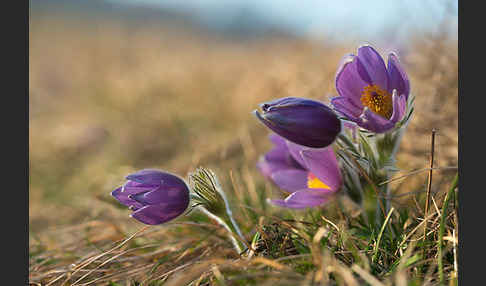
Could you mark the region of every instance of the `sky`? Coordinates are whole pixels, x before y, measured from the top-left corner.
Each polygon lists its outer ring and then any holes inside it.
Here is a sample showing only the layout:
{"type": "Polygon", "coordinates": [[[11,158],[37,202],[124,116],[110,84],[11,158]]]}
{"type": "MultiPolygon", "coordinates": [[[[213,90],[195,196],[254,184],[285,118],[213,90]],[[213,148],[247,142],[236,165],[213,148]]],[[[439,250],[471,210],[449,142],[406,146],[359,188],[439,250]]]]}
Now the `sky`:
{"type": "Polygon", "coordinates": [[[209,27],[218,28],[235,25],[235,19],[239,20],[238,24],[242,23],[242,17],[248,17],[249,21],[259,19],[296,35],[319,38],[322,34],[337,40],[356,37],[369,38],[379,38],[385,32],[394,36],[411,31],[433,31],[439,28],[439,24],[444,16],[448,17],[449,25],[453,35],[457,34],[457,1],[441,0],[330,0],[108,0],[112,2],[163,8],[179,12],[187,13],[209,27]]]}

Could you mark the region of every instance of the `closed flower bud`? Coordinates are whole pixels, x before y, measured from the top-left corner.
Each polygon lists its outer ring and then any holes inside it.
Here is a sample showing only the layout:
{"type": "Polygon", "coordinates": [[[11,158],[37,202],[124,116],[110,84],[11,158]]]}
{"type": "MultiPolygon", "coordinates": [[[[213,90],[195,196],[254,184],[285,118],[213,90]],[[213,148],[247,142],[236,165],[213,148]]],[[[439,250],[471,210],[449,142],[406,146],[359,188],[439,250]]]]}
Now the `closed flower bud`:
{"type": "Polygon", "coordinates": [[[145,169],[129,175],[126,177],[128,181],[122,186],[111,192],[111,195],[115,197],[119,202],[127,206],[134,211],[130,216],[145,224],[154,225],[161,224],[174,219],[185,212],[189,204],[190,198],[189,194],[189,189],[184,180],[172,174],[157,170],[149,169],[145,169]]]}
{"type": "Polygon", "coordinates": [[[333,110],[324,104],[318,101],[302,98],[287,97],[261,104],[262,115],[256,110],[254,111],[257,118],[273,131],[286,139],[297,144],[309,147],[318,148],[326,147],[333,143],[336,137],[341,132],[341,122],[333,110]]]}

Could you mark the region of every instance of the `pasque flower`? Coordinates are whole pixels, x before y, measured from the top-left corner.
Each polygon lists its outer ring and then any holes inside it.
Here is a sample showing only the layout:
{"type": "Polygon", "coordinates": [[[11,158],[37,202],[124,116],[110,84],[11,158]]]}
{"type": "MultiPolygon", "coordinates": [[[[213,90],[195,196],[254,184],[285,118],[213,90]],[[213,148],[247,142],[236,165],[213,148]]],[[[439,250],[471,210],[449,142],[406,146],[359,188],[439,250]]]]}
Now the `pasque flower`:
{"type": "Polygon", "coordinates": [[[333,110],[324,104],[318,101],[304,98],[286,97],[261,104],[262,114],[255,110],[255,114],[260,121],[273,131],[286,139],[290,141],[304,146],[318,148],[329,146],[335,139],[341,130],[341,122],[333,110]]]}
{"type": "Polygon", "coordinates": [[[190,194],[189,189],[184,180],[175,175],[162,171],[151,169],[145,169],[132,174],[125,177],[128,181],[122,186],[111,192],[111,195],[115,197],[119,202],[127,206],[134,211],[130,216],[145,224],[154,225],[161,224],[177,217],[183,213],[187,209],[190,199],[190,194]]]}
{"type": "Polygon", "coordinates": [[[337,91],[339,95],[331,99],[331,103],[337,112],[338,112],[361,127],[376,133],[383,133],[393,128],[397,122],[401,120],[406,112],[407,102],[410,90],[409,81],[407,75],[399,62],[397,55],[391,52],[388,56],[387,66],[382,58],[374,48],[368,45],[359,46],[357,55],[350,55],[345,57],[337,73],[335,82],[337,91]]]}
{"type": "Polygon", "coordinates": [[[303,208],[314,207],[325,204],[330,198],[335,193],[339,190],[342,184],[342,179],[337,160],[331,146],[317,149],[305,147],[291,142],[275,134],[271,134],[270,139],[275,146],[259,160],[257,166],[264,176],[270,179],[283,190],[291,194],[284,200],[276,199],[270,200],[271,203],[279,206],[291,208],[303,208]]]}

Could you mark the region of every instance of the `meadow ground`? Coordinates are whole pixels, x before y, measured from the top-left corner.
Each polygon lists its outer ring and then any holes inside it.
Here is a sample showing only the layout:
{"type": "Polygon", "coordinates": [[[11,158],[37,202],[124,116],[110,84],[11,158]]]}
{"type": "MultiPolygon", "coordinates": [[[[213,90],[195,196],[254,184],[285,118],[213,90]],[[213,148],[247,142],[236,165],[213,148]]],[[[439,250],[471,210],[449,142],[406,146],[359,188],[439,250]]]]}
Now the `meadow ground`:
{"type": "MultiPolygon", "coordinates": [[[[255,167],[258,157],[269,149],[268,132],[250,113],[262,102],[284,96],[307,97],[326,101],[335,94],[334,78],[341,56],[355,51],[356,45],[318,43],[278,36],[249,40],[233,40],[188,29],[164,28],[156,25],[128,26],[109,20],[85,24],[60,18],[31,17],[30,21],[29,52],[29,175],[29,281],[43,285],[187,285],[319,285],[360,285],[365,282],[371,285],[435,285],[440,280],[436,242],[439,236],[443,199],[451,185],[455,170],[444,168],[434,172],[432,191],[434,201],[429,220],[429,244],[419,245],[422,233],[417,230],[422,220],[427,171],[411,175],[394,182],[396,208],[409,208],[410,216],[402,225],[403,237],[387,240],[377,247],[375,233],[365,241],[352,226],[352,220],[333,203],[321,212],[295,212],[268,206],[264,198],[280,196],[278,189],[264,179],[255,167]],[[199,166],[210,168],[216,173],[229,197],[236,218],[249,243],[258,232],[261,238],[255,242],[255,253],[251,259],[239,259],[221,228],[196,212],[166,225],[146,228],[128,216],[129,211],[117,203],[108,193],[124,182],[124,175],[139,169],[152,167],[167,170],[185,176],[199,166]],[[372,259],[373,249],[379,247],[383,257],[372,259]]],[[[435,167],[456,167],[458,137],[457,42],[436,34],[418,36],[410,40],[400,57],[409,75],[413,93],[416,97],[415,112],[398,154],[399,176],[429,166],[431,129],[437,129],[435,167]]],[[[443,267],[446,281],[456,277],[457,220],[454,208],[450,208],[445,223],[443,267]]]]}

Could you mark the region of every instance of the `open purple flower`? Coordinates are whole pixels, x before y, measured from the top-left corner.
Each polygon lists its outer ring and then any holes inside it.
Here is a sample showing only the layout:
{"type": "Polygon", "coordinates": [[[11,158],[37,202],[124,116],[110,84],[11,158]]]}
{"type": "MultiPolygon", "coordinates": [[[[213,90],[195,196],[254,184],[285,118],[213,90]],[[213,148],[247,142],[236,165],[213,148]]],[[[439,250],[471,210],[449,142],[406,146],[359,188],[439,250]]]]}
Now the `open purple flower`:
{"type": "Polygon", "coordinates": [[[286,139],[290,141],[307,147],[322,148],[331,145],[341,130],[341,122],[333,110],[321,102],[309,99],[290,97],[286,97],[261,104],[262,114],[255,110],[255,114],[260,121],[273,131],[286,139]]]}
{"type": "Polygon", "coordinates": [[[274,148],[264,155],[257,164],[257,166],[265,177],[270,179],[279,187],[290,194],[285,200],[277,199],[269,200],[276,205],[289,208],[304,208],[320,206],[326,203],[330,198],[334,194],[339,190],[342,184],[342,179],[337,160],[332,147],[321,148],[317,149],[305,147],[291,142],[275,134],[270,134],[270,140],[275,144],[274,148]]]}
{"type": "Polygon", "coordinates": [[[401,66],[395,53],[389,53],[387,66],[382,58],[374,48],[368,45],[365,45],[358,48],[358,56],[350,55],[345,57],[336,75],[336,89],[340,96],[335,97],[331,99],[331,103],[338,112],[361,127],[376,133],[383,133],[393,128],[397,122],[401,120],[406,112],[407,102],[410,90],[409,81],[407,75],[401,66]]]}
{"type": "Polygon", "coordinates": [[[119,202],[127,206],[134,211],[130,216],[145,224],[154,225],[161,224],[177,217],[183,213],[187,209],[190,200],[189,195],[189,189],[184,180],[172,174],[157,170],[149,169],[145,169],[129,175],[126,177],[128,181],[122,186],[111,192],[111,195],[115,197],[119,202]]]}

